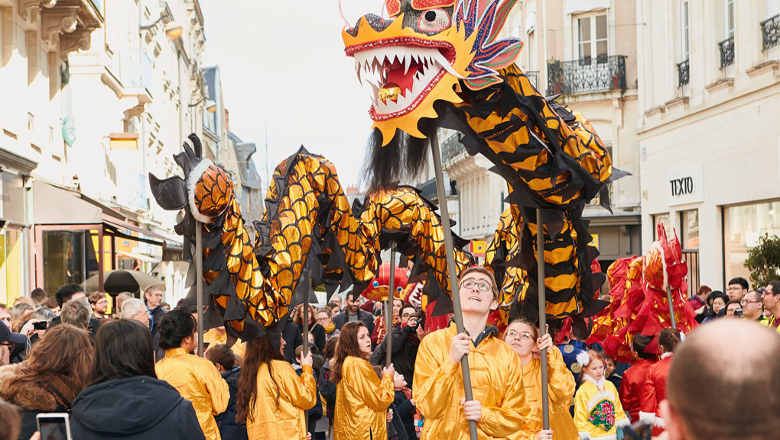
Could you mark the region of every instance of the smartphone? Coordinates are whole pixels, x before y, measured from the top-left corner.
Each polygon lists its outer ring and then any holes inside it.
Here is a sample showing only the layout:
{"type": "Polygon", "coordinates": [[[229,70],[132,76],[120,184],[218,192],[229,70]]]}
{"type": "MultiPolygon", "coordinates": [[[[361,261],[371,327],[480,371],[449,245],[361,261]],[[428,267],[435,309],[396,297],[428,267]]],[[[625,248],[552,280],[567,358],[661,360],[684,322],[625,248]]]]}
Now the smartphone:
{"type": "Polygon", "coordinates": [[[72,440],[69,422],[69,414],[65,413],[41,413],[37,415],[37,425],[41,440],[72,440]]]}
{"type": "Polygon", "coordinates": [[[33,326],[34,330],[46,330],[48,327],[48,321],[41,321],[33,323],[33,326]]]}

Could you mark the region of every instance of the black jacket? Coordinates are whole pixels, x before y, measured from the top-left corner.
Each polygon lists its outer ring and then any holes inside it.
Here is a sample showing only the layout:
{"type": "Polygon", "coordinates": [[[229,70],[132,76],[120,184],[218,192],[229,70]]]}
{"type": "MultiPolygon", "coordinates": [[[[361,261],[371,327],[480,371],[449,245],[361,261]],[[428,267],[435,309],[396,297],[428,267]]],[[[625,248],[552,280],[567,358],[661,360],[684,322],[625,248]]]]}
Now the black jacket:
{"type": "Polygon", "coordinates": [[[394,405],[409,439],[416,439],[416,434],[414,424],[414,415],[416,412],[416,408],[412,403],[410,399],[407,399],[405,395],[402,391],[396,390],[394,398],[394,405]]]}
{"type": "Polygon", "coordinates": [[[284,355],[287,362],[291,364],[295,363],[294,352],[295,348],[303,344],[302,333],[297,325],[289,319],[282,331],[282,337],[285,341],[284,355]]]}
{"type": "Polygon", "coordinates": [[[326,406],[327,411],[326,416],[332,419],[335,413],[335,406],[337,387],[335,383],[330,380],[330,365],[328,359],[321,369],[318,382],[319,392],[326,401],[327,405],[326,406]]]}
{"type": "MultiPolygon", "coordinates": [[[[314,338],[314,343],[321,353],[324,349],[325,345],[327,339],[325,330],[323,326],[316,322],[312,325],[310,325],[309,330],[314,338]]],[[[298,325],[298,328],[301,334],[303,333],[303,329],[302,325],[298,325]]],[[[302,336],[301,338],[301,346],[302,344],[302,336]]]]}
{"type": "MultiPolygon", "coordinates": [[[[156,308],[149,310],[151,317],[150,321],[151,331],[153,341],[158,340],[157,336],[159,332],[159,323],[162,318],[167,312],[161,305],[156,308]]],[[[157,349],[157,345],[155,343],[154,348],[157,349]]]]}
{"type": "MultiPolygon", "coordinates": [[[[374,317],[372,314],[361,309],[358,309],[358,318],[365,323],[366,327],[367,325],[369,335],[373,332],[374,326],[374,317]]],[[[340,330],[347,321],[347,316],[348,312],[345,310],[344,312],[340,313],[333,318],[333,322],[336,328],[340,330]]]]}
{"type": "Polygon", "coordinates": [[[91,386],[80,393],[73,403],[71,419],[72,437],[79,440],[124,439],[140,440],[145,439],[205,439],[192,404],[181,397],[178,391],[166,382],[146,376],[137,376],[128,378],[118,379],[91,386]]]}
{"type": "Polygon", "coordinates": [[[228,405],[225,412],[216,416],[215,419],[219,428],[222,440],[247,440],[248,436],[246,424],[241,424],[236,422],[237,409],[236,408],[236,400],[238,389],[238,382],[240,375],[240,366],[235,368],[222,374],[223,379],[227,382],[230,394],[228,405]]]}
{"type": "MultiPolygon", "coordinates": [[[[420,343],[416,335],[416,327],[406,325],[400,328],[394,327],[392,331],[392,363],[396,371],[404,376],[408,387],[412,387],[414,372],[414,366],[417,353],[420,343]]],[[[370,360],[372,365],[385,365],[386,351],[386,341],[384,339],[376,348],[370,360]]]]}

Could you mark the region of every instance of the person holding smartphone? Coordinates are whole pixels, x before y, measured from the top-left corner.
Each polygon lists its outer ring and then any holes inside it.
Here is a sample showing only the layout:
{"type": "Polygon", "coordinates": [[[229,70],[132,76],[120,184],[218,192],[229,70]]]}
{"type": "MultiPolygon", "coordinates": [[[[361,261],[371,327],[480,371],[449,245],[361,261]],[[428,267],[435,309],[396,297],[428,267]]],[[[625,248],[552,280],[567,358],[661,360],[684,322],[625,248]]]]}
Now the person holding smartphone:
{"type": "Polygon", "coordinates": [[[164,359],[156,364],[155,369],[158,378],[166,381],[180,392],[182,396],[193,404],[201,427],[208,440],[221,440],[220,432],[214,416],[220,414],[226,410],[229,400],[229,389],[216,368],[210,361],[190,354],[197,346],[198,338],[195,318],[187,311],[177,308],[163,316],[159,324],[159,347],[166,350],[164,359]]]}
{"type": "Polygon", "coordinates": [[[94,376],[91,385],[79,394],[73,403],[71,423],[73,438],[79,440],[127,439],[167,439],[171,440],[205,439],[192,403],[182,397],[178,391],[163,380],[159,380],[155,370],[153,345],[149,328],[134,320],[119,320],[104,323],[98,331],[95,343],[94,376]]]}

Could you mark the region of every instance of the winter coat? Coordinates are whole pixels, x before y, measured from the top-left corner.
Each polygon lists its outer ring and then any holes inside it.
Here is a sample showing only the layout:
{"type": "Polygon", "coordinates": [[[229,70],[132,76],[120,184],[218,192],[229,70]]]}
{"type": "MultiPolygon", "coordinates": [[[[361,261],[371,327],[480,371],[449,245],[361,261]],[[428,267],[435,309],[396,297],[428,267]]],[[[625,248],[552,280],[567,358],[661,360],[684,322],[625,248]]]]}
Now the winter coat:
{"type": "Polygon", "coordinates": [[[238,382],[240,375],[240,366],[221,374],[222,378],[227,382],[230,395],[227,408],[224,413],[220,414],[215,417],[221,436],[223,440],[248,440],[247,428],[245,423],[237,423],[236,420],[237,411],[236,406],[236,401],[238,389],[238,382]]]}
{"type": "MultiPolygon", "coordinates": [[[[19,407],[22,424],[19,439],[28,440],[37,430],[37,417],[38,413],[70,412],[72,402],[81,390],[71,386],[65,378],[55,378],[44,382],[27,384],[13,398],[8,400],[19,407]]],[[[6,390],[11,381],[19,374],[26,365],[26,362],[0,367],[0,395],[6,398],[7,394],[6,390]]]]}
{"type": "Polygon", "coordinates": [[[286,343],[283,353],[287,362],[291,364],[295,362],[294,354],[295,348],[303,344],[302,333],[297,325],[289,319],[282,331],[282,337],[286,343]]]}
{"type": "MultiPolygon", "coordinates": [[[[368,329],[369,335],[373,332],[374,326],[374,317],[371,313],[361,309],[358,309],[358,319],[364,323],[368,329]]],[[[348,311],[345,311],[333,317],[332,321],[335,325],[338,330],[341,330],[344,325],[348,322],[348,311]]]]}
{"type": "MultiPolygon", "coordinates": [[[[414,367],[417,354],[420,343],[416,335],[416,327],[407,325],[399,328],[393,328],[392,335],[392,355],[391,360],[395,369],[399,374],[403,375],[408,387],[413,387],[414,367]]],[[[376,348],[371,358],[372,365],[379,365],[384,366],[386,358],[386,340],[383,340],[376,348]]]]}
{"type": "Polygon", "coordinates": [[[125,439],[129,440],[156,439],[200,439],[205,440],[192,403],[181,397],[178,391],[166,382],[147,376],[136,376],[112,380],[91,386],[81,392],[74,402],[71,420],[72,438],[81,440],[125,439]]]}
{"type": "Polygon", "coordinates": [[[335,405],[337,394],[337,387],[335,383],[330,380],[331,369],[329,361],[328,359],[321,369],[318,382],[319,386],[319,391],[326,402],[326,410],[327,408],[326,416],[332,419],[335,413],[335,405]]]}
{"type": "MultiPolygon", "coordinates": [[[[309,325],[309,332],[313,335],[314,339],[314,343],[321,353],[324,349],[327,339],[325,330],[323,326],[316,322],[309,325]]],[[[302,325],[298,325],[299,332],[302,334],[303,333],[303,329],[302,325]]],[[[302,346],[302,339],[301,344],[302,346]]]]}
{"type": "Polygon", "coordinates": [[[417,437],[414,426],[414,415],[416,412],[416,408],[412,403],[410,399],[407,399],[403,391],[395,390],[394,401],[394,412],[398,413],[393,415],[395,418],[396,414],[400,419],[406,432],[406,437],[410,440],[416,440],[417,437]]]}

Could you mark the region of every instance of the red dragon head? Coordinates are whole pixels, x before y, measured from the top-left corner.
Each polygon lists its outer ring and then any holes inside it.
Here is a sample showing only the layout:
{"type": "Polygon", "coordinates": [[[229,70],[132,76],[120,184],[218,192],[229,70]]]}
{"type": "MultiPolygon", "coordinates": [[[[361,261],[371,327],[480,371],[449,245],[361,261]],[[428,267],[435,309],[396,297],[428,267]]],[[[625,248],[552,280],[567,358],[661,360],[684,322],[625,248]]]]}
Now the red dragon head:
{"type": "Polygon", "coordinates": [[[390,18],[386,19],[373,14],[362,16],[355,26],[342,30],[346,54],[354,58],[359,81],[370,84],[372,104],[369,112],[375,127],[382,133],[382,145],[387,145],[399,129],[416,138],[426,138],[417,125],[422,118],[437,118],[433,103],[440,100],[456,103],[463,102],[458,95],[462,85],[472,90],[477,90],[502,81],[497,70],[508,66],[516,60],[524,44],[518,38],[497,39],[516,0],[386,0],[385,5],[390,18]]]}

